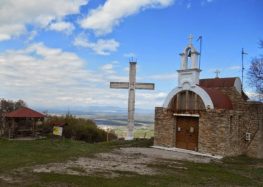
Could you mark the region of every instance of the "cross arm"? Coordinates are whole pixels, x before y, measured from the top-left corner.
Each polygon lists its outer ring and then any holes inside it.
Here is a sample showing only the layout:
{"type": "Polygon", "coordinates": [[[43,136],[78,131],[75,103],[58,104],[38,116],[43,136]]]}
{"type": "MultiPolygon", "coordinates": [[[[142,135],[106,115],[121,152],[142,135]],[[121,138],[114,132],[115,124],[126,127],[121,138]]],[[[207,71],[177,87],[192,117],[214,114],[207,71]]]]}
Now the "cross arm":
{"type": "Polygon", "coordinates": [[[150,90],[154,90],[155,88],[155,84],[151,83],[136,83],[135,85],[135,89],[141,89],[150,90]]]}
{"type": "Polygon", "coordinates": [[[129,83],[127,82],[110,82],[110,88],[121,89],[129,89],[129,83]]]}

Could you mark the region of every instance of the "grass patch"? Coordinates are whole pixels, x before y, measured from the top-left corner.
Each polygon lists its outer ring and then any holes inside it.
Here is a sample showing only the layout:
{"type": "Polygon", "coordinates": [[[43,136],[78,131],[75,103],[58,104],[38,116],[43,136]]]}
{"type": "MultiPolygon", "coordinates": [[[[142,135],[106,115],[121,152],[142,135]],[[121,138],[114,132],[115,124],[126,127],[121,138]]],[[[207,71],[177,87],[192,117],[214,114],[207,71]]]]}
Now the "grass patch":
{"type": "MultiPolygon", "coordinates": [[[[13,184],[9,184],[0,179],[0,186],[68,186],[111,187],[154,187],[158,186],[163,187],[186,186],[253,186],[258,187],[263,186],[263,159],[253,159],[243,156],[238,157],[231,157],[223,159],[221,163],[214,163],[204,164],[181,161],[170,160],[164,159],[154,163],[149,164],[148,166],[160,171],[161,173],[153,176],[143,175],[139,175],[133,172],[119,171],[115,172],[120,176],[115,178],[105,177],[105,173],[94,172],[92,176],[80,176],[63,174],[49,173],[33,173],[29,171],[21,174],[12,173],[18,179],[22,179],[22,182],[18,182],[13,184]]],[[[53,145],[50,140],[22,141],[14,141],[0,140],[0,145],[1,149],[0,156],[0,174],[13,172],[13,169],[28,166],[53,162],[65,162],[66,160],[84,156],[91,156],[95,153],[102,152],[108,152],[114,148],[129,147],[147,147],[152,144],[152,140],[117,141],[113,142],[93,144],[88,144],[83,142],[67,140],[63,142],[56,141],[53,145]]],[[[86,169],[79,167],[73,167],[69,169],[77,172],[84,173],[86,169]]]]}
{"type": "Polygon", "coordinates": [[[103,152],[107,152],[115,148],[126,147],[139,146],[146,147],[152,144],[151,140],[118,141],[100,143],[94,144],[89,144],[84,142],[65,139],[63,142],[58,140],[53,143],[49,139],[28,141],[18,141],[14,140],[10,141],[8,140],[0,139],[0,145],[1,149],[0,154],[0,173],[3,173],[15,168],[30,166],[40,164],[44,164],[52,162],[62,162],[66,160],[71,159],[82,156],[91,156],[96,153],[103,152]]]}

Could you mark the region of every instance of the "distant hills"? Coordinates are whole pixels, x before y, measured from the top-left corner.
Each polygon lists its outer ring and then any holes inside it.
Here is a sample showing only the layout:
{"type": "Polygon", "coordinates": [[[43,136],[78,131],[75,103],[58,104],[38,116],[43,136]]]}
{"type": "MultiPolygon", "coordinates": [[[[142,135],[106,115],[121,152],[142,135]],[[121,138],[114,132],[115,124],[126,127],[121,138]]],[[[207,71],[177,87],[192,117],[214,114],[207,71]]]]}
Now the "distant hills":
{"type": "MultiPolygon", "coordinates": [[[[127,108],[123,108],[110,106],[90,106],[86,107],[82,107],[66,108],[37,108],[35,109],[42,112],[46,112],[49,114],[65,114],[69,113],[73,115],[89,115],[108,114],[116,114],[127,115],[127,108]]],[[[150,115],[154,113],[154,109],[146,109],[136,108],[135,111],[135,113],[141,115],[145,114],[150,115]]]]}
{"type": "MultiPolygon", "coordinates": [[[[75,116],[83,118],[87,118],[91,119],[95,121],[97,125],[106,126],[126,126],[127,124],[127,109],[125,108],[106,106],[91,106],[87,107],[81,107],[72,109],[68,109],[62,108],[64,109],[56,108],[49,108],[48,110],[43,108],[39,108],[36,110],[43,112],[53,115],[64,115],[69,113],[75,116]]],[[[153,125],[154,121],[154,110],[136,108],[135,115],[135,126],[146,126],[153,125]]]]}

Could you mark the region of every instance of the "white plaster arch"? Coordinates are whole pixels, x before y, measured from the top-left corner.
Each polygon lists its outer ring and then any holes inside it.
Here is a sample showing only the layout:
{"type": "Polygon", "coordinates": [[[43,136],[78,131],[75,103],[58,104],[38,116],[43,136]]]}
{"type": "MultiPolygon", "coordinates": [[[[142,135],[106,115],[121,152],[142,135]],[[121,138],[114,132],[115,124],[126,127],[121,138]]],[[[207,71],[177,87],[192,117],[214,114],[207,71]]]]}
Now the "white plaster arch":
{"type": "Polygon", "coordinates": [[[184,54],[187,54],[187,52],[190,48],[192,53],[193,52],[197,53],[197,51],[193,45],[191,44],[189,45],[188,46],[184,48],[184,54]]]}
{"type": "Polygon", "coordinates": [[[241,94],[242,90],[242,83],[239,77],[237,77],[234,83],[234,86],[239,93],[241,94]]]}
{"type": "Polygon", "coordinates": [[[202,100],[203,101],[206,108],[214,109],[214,105],[210,97],[205,90],[198,86],[193,86],[189,87],[188,85],[183,86],[185,87],[180,88],[176,88],[171,91],[166,98],[164,103],[163,106],[164,108],[168,108],[171,101],[176,94],[182,91],[184,91],[188,90],[193,92],[200,96],[202,100]]]}

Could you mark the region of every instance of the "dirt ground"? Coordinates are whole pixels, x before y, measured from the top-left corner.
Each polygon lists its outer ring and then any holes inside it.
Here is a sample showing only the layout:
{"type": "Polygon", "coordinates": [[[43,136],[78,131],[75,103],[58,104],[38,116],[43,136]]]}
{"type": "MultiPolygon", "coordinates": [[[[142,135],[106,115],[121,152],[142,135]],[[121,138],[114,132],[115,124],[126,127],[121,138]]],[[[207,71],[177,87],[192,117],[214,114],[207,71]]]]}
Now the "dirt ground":
{"type": "MultiPolygon", "coordinates": [[[[75,175],[83,176],[94,175],[106,177],[110,178],[117,177],[123,173],[127,174],[131,173],[135,173],[141,175],[154,175],[162,172],[148,165],[161,163],[168,166],[172,164],[174,168],[175,167],[179,169],[185,169],[180,162],[177,162],[177,160],[184,160],[201,163],[208,163],[215,159],[198,155],[194,155],[187,153],[177,152],[158,149],[152,148],[131,148],[124,148],[116,149],[108,153],[101,153],[97,154],[92,157],[81,157],[74,160],[69,160],[65,162],[61,163],[51,163],[43,165],[38,165],[34,166],[15,169],[14,173],[18,174],[26,171],[28,172],[30,171],[34,173],[53,173],[75,175]]],[[[0,180],[1,179],[7,182],[15,182],[19,181],[19,178],[8,175],[9,176],[0,176],[0,180]]]]}
{"type": "MultiPolygon", "coordinates": [[[[146,166],[153,163],[162,162],[176,162],[176,160],[186,160],[196,162],[206,163],[211,162],[212,158],[199,156],[183,153],[169,151],[151,148],[120,148],[122,149],[115,150],[109,153],[102,153],[98,154],[91,158],[87,157],[82,157],[75,160],[71,160],[64,163],[52,163],[44,165],[40,165],[32,167],[32,171],[36,173],[45,172],[60,173],[74,175],[94,175],[94,173],[108,177],[118,177],[120,172],[131,172],[136,173],[142,175],[153,175],[158,173],[159,171],[155,170],[151,167],[146,166]]],[[[178,168],[182,168],[178,164],[178,168]]]]}

